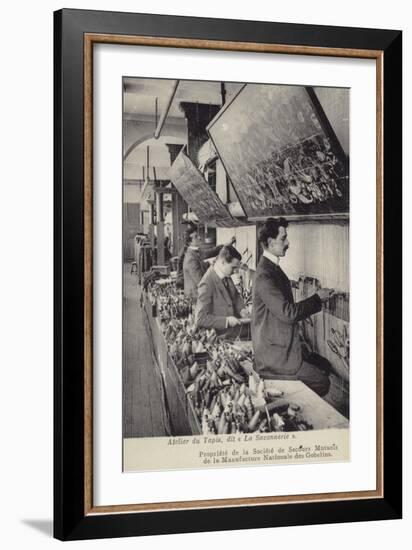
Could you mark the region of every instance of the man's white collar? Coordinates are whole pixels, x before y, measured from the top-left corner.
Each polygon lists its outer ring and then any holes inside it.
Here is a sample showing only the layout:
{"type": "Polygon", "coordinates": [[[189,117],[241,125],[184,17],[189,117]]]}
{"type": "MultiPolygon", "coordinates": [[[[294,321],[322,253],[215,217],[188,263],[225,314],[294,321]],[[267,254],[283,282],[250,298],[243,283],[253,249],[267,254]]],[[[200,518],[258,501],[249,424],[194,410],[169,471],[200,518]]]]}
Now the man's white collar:
{"type": "Polygon", "coordinates": [[[216,261],[213,267],[216,273],[221,280],[222,280],[226,277],[225,276],[219,268],[219,267],[216,261]]]}
{"type": "Polygon", "coordinates": [[[263,255],[265,257],[269,260],[276,265],[279,265],[279,261],[280,261],[279,257],[275,256],[268,251],[266,250],[264,250],[263,255]]]}

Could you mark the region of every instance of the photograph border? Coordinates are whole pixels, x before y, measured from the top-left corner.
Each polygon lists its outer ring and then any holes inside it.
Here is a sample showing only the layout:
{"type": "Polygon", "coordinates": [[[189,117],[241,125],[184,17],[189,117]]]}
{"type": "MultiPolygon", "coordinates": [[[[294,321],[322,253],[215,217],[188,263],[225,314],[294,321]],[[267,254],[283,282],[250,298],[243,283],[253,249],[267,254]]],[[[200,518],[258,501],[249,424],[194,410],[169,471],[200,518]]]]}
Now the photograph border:
{"type": "Polygon", "coordinates": [[[296,525],[400,518],[402,506],[402,392],[402,309],[401,305],[402,287],[402,191],[402,35],[400,31],[170,16],[64,9],[54,13],[54,111],[55,115],[54,184],[54,427],[54,536],[62,540],[296,525]],[[305,55],[376,59],[376,114],[377,130],[376,157],[377,331],[376,427],[377,487],[375,491],[191,501],[131,505],[93,506],[93,412],[93,270],[93,185],[93,45],[99,43],[252,52],[264,52],[305,55]]]}

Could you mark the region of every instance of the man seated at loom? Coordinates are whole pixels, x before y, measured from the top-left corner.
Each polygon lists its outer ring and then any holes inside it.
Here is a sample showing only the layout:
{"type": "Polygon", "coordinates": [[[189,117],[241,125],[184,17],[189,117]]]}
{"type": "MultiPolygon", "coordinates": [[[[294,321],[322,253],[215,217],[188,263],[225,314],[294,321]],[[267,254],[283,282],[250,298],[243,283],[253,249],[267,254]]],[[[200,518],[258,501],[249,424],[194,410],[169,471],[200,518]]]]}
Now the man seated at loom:
{"type": "Polygon", "coordinates": [[[252,318],[251,328],[256,368],[262,378],[274,379],[300,380],[322,397],[327,394],[330,386],[329,374],[330,365],[328,360],[315,353],[308,354],[303,346],[299,336],[298,322],[320,311],[323,303],[334,293],[332,289],[320,289],[312,296],[299,302],[294,302],[290,281],[279,265],[279,258],[285,256],[289,243],[287,235],[288,221],[283,218],[268,218],[259,231],[259,239],[263,248],[263,254],[258,264],[254,280],[252,318]]]}
{"type": "Polygon", "coordinates": [[[230,339],[234,339],[240,336],[244,322],[249,317],[249,313],[245,306],[242,298],[236,289],[230,276],[239,268],[241,257],[240,253],[231,245],[225,245],[221,249],[214,265],[210,267],[198,285],[198,296],[195,311],[196,326],[208,329],[214,328],[219,336],[230,339]]]}

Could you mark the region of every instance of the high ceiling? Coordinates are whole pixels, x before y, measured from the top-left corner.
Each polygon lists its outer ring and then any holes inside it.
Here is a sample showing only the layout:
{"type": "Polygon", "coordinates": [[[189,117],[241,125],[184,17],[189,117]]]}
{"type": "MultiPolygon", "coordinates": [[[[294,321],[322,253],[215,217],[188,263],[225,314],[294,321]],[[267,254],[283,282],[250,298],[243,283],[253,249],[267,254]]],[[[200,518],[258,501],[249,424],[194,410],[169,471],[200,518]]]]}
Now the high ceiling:
{"type": "MultiPolygon", "coordinates": [[[[151,116],[155,116],[155,103],[157,97],[158,99],[158,115],[162,113],[175,82],[174,80],[160,79],[134,78],[123,78],[124,100],[124,112],[125,118],[142,115],[151,116]]],[[[168,116],[180,118],[184,118],[184,114],[179,107],[179,102],[195,102],[218,105],[222,105],[221,86],[221,82],[197,81],[188,81],[180,80],[168,116]]],[[[226,101],[230,100],[239,90],[243,84],[235,83],[225,83],[226,93],[226,101]]]]}
{"type": "MultiPolygon", "coordinates": [[[[130,78],[123,78],[124,98],[124,120],[142,120],[156,117],[156,97],[158,119],[166,108],[167,102],[176,81],[164,79],[130,78]]],[[[143,168],[146,164],[147,145],[150,147],[150,176],[153,177],[153,165],[156,169],[157,179],[167,178],[170,165],[170,158],[165,143],[181,143],[182,140],[168,134],[166,126],[160,138],[148,140],[135,148],[127,157],[124,168],[124,178],[129,179],[141,179],[143,172],[143,168]]],[[[167,116],[167,121],[172,121],[178,119],[183,122],[185,115],[178,105],[182,102],[194,102],[217,105],[222,105],[221,82],[197,81],[186,81],[180,80],[167,116]]],[[[225,83],[226,95],[227,102],[239,91],[243,84],[235,83],[225,83]]],[[[153,132],[156,127],[153,123],[153,132]]]]}
{"type": "MultiPolygon", "coordinates": [[[[131,77],[123,78],[124,100],[124,119],[132,124],[136,121],[149,120],[155,131],[156,99],[157,97],[157,121],[166,108],[167,103],[175,84],[176,80],[131,77]]],[[[150,147],[150,175],[154,166],[157,171],[157,178],[166,178],[170,164],[170,158],[165,143],[182,143],[182,135],[178,138],[171,133],[165,127],[161,137],[166,139],[146,141],[134,149],[125,161],[124,174],[125,179],[141,179],[146,160],[147,145],[150,147]]],[[[182,124],[185,116],[179,106],[180,102],[189,102],[218,105],[222,105],[221,82],[199,81],[187,81],[181,80],[178,84],[172,103],[168,112],[167,121],[173,124],[173,120],[182,124]]],[[[349,95],[345,89],[340,90],[327,88],[314,88],[319,100],[346,154],[349,154],[349,95]]],[[[230,101],[238,92],[244,84],[238,83],[224,83],[226,92],[226,102],[230,101]]]]}
{"type": "Polygon", "coordinates": [[[147,154],[147,147],[149,147],[149,175],[150,179],[155,179],[155,173],[156,171],[156,179],[168,179],[168,172],[170,165],[170,155],[166,143],[182,143],[172,136],[161,136],[158,140],[152,139],[147,140],[139,146],[136,147],[128,157],[124,165],[124,175],[125,179],[143,179],[143,166],[146,170],[147,154]],[[154,173],[153,167],[156,169],[154,173]]]}

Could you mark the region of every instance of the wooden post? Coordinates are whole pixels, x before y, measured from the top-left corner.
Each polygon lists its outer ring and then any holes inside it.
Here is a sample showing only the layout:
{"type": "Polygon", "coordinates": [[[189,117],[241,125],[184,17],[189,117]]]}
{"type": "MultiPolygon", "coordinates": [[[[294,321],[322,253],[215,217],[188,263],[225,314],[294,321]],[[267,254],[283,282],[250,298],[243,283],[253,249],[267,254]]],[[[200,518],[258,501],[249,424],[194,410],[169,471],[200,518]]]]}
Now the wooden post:
{"type": "MultiPolygon", "coordinates": [[[[185,227],[182,223],[183,215],[187,210],[187,204],[178,192],[172,195],[172,225],[173,247],[173,256],[177,256],[184,245],[184,239],[185,227]]],[[[171,164],[174,162],[183,146],[180,144],[167,144],[170,156],[171,164]]]]}
{"type": "Polygon", "coordinates": [[[165,261],[164,248],[164,232],[163,209],[163,193],[157,191],[156,196],[156,206],[157,218],[156,222],[157,232],[157,265],[164,265],[165,261]]]}
{"type": "Polygon", "coordinates": [[[187,120],[188,132],[188,140],[187,149],[188,155],[197,167],[198,163],[197,154],[202,145],[207,141],[209,137],[206,130],[206,126],[214,117],[220,109],[220,105],[209,104],[205,104],[194,102],[181,102],[179,106],[184,113],[187,120]]]}
{"type": "Polygon", "coordinates": [[[162,221],[163,222],[158,222],[156,226],[157,228],[157,264],[160,265],[165,265],[164,243],[164,222],[162,221]]]}
{"type": "Polygon", "coordinates": [[[157,223],[162,222],[164,221],[164,217],[163,198],[163,193],[159,192],[155,192],[156,198],[156,205],[157,219],[157,223]]]}
{"type": "Polygon", "coordinates": [[[154,210],[154,206],[153,201],[149,202],[149,222],[148,235],[150,244],[153,251],[155,250],[155,242],[154,225],[155,219],[154,210]]]}

